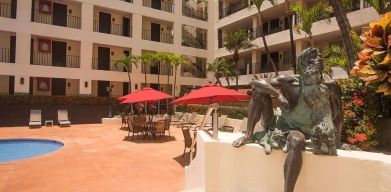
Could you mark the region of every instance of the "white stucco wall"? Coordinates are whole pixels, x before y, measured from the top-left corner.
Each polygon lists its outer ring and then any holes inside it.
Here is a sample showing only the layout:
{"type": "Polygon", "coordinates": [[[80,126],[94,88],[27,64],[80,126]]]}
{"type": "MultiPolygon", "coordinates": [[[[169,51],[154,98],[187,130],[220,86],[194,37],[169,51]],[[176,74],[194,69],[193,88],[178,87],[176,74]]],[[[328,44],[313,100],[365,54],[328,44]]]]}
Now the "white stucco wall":
{"type": "MultiPolygon", "coordinates": [[[[209,135],[200,130],[197,135],[197,155],[190,165],[185,168],[185,191],[233,192],[240,191],[279,192],[283,191],[284,183],[284,179],[283,168],[286,156],[281,150],[274,150],[271,155],[265,155],[263,148],[255,144],[248,144],[240,148],[234,148],[231,143],[241,136],[241,133],[219,133],[219,140],[212,140],[209,135]]],[[[308,152],[303,152],[303,166],[295,188],[296,192],[347,192],[351,191],[360,192],[386,192],[391,191],[391,156],[380,153],[376,153],[353,151],[346,151],[338,150],[338,156],[318,156],[308,152]]]]}

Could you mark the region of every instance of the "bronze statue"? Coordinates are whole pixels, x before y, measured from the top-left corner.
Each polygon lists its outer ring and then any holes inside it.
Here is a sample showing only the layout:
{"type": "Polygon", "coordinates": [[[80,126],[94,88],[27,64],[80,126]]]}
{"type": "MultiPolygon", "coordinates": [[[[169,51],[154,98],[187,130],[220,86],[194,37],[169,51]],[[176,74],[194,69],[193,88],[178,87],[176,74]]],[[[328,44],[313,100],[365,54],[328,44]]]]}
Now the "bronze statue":
{"type": "Polygon", "coordinates": [[[238,147],[250,142],[258,143],[264,147],[266,154],[270,154],[273,148],[279,148],[288,153],[284,166],[285,192],[293,192],[295,184],[299,175],[302,164],[302,152],[305,148],[305,143],[306,139],[311,139],[315,154],[332,155],[337,155],[337,147],[340,143],[340,135],[343,123],[342,112],[341,90],[337,83],[326,75],[322,74],[323,66],[318,49],[314,48],[308,48],[302,52],[299,57],[299,61],[301,72],[301,76],[279,76],[274,78],[269,82],[262,80],[256,80],[254,82],[248,114],[248,125],[244,136],[234,141],[233,146],[238,147]],[[255,124],[260,120],[264,130],[260,132],[254,133],[255,124]],[[280,107],[273,111],[272,96],[276,98],[280,107]]]}

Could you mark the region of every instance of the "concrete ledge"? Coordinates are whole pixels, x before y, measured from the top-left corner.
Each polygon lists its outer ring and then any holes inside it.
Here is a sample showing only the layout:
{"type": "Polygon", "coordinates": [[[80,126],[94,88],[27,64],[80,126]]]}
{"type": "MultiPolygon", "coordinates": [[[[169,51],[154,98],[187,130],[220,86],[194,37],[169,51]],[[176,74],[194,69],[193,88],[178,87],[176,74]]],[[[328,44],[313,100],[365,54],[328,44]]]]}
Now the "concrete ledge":
{"type": "Polygon", "coordinates": [[[120,125],[122,123],[122,119],[120,118],[115,117],[113,118],[102,118],[101,121],[102,124],[115,124],[120,125]]]}
{"type": "MultiPolygon", "coordinates": [[[[219,133],[219,140],[214,140],[205,132],[199,131],[197,135],[197,155],[190,165],[185,168],[185,191],[226,191],[224,192],[236,191],[282,192],[284,183],[283,168],[286,156],[281,150],[274,150],[271,155],[265,155],[263,148],[256,144],[248,144],[238,149],[231,146],[231,142],[243,135],[240,133],[219,133]]],[[[303,156],[303,166],[298,181],[297,180],[295,191],[300,192],[345,192],[349,191],[360,192],[382,192],[391,191],[391,156],[379,153],[338,150],[338,156],[318,156],[306,151],[303,156]]]]}

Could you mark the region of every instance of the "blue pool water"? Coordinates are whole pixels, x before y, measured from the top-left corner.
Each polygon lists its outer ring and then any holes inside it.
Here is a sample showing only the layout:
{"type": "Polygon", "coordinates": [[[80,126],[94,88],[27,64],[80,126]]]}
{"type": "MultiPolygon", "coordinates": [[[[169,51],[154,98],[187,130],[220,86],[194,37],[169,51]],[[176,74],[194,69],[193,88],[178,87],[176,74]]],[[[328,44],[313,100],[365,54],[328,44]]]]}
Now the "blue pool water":
{"type": "Polygon", "coordinates": [[[33,157],[38,156],[52,152],[57,150],[64,146],[64,144],[56,141],[50,140],[27,139],[0,139],[0,163],[5,162],[33,157]]]}

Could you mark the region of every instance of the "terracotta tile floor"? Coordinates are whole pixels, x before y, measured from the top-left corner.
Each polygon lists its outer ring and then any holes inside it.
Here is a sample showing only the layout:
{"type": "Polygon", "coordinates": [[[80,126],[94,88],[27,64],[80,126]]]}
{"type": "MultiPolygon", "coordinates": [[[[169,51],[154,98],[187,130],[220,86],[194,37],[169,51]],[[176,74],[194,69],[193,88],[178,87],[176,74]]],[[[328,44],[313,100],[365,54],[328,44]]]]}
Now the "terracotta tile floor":
{"type": "Polygon", "coordinates": [[[153,191],[179,191],[184,189],[184,164],[188,162],[188,156],[182,160],[183,144],[183,137],[180,128],[171,127],[171,137],[158,137],[154,140],[149,136],[144,140],[140,137],[130,141],[126,139],[127,131],[120,130],[119,126],[113,125],[90,124],[88,125],[73,125],[67,128],[51,127],[44,127],[37,129],[30,129],[26,127],[14,127],[0,128],[0,138],[41,138],[58,140],[66,144],[58,151],[37,157],[4,163],[0,163],[0,191],[4,192],[27,191],[31,192],[40,191],[153,191]]]}

